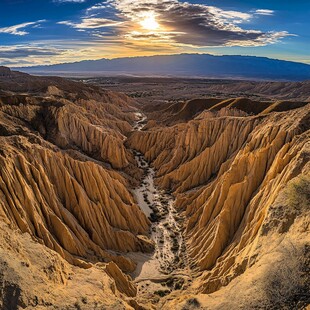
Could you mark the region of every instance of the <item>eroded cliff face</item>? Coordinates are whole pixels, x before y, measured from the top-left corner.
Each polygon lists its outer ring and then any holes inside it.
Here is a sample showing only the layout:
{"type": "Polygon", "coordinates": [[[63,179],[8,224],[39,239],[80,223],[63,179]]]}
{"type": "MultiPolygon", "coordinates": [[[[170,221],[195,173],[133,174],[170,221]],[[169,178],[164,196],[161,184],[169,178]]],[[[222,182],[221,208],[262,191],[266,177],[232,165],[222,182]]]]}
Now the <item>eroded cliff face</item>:
{"type": "Polygon", "coordinates": [[[185,234],[187,242],[187,251],[193,271],[199,279],[196,288],[203,293],[211,293],[228,284],[232,279],[241,274],[254,262],[251,252],[256,243],[258,232],[269,208],[290,179],[300,174],[309,160],[309,127],[310,105],[284,113],[275,113],[264,116],[228,116],[214,117],[210,112],[186,124],[179,124],[172,127],[149,130],[135,133],[129,138],[128,143],[131,147],[145,154],[157,170],[157,181],[159,186],[173,191],[176,198],[176,206],[184,215],[185,234]]]}
{"type": "MultiPolygon", "coordinates": [[[[124,146],[125,137],[132,129],[132,124],[136,117],[133,102],[125,96],[102,90],[92,93],[96,89],[80,84],[63,80],[63,88],[61,84],[62,79],[41,81],[40,89],[31,89],[37,84],[27,75],[28,83],[18,74],[19,83],[15,86],[21,93],[12,93],[14,78],[5,82],[11,86],[2,93],[0,99],[0,218],[4,230],[16,230],[31,237],[36,242],[42,244],[41,249],[45,254],[44,246],[56,252],[55,263],[72,268],[68,263],[76,266],[93,270],[95,263],[103,262],[99,274],[105,282],[111,281],[110,300],[126,299],[136,294],[135,286],[123,272],[132,272],[137,265],[134,261],[125,257],[126,253],[138,251],[147,252],[153,248],[153,243],[148,239],[150,222],[136,204],[130,189],[133,176],[141,172],[134,165],[133,155],[124,146]]],[[[10,286],[15,285],[18,291],[30,296],[24,282],[18,283],[4,277],[1,296],[10,295],[10,286]]],[[[13,256],[18,249],[14,246],[4,249],[2,244],[3,251],[13,256]]],[[[58,272],[56,267],[50,272],[52,277],[57,277],[58,272]]],[[[16,302],[23,300],[28,307],[32,302],[17,297],[16,302]]],[[[47,282],[44,291],[54,284],[47,282]]],[[[31,259],[35,260],[32,254],[23,254],[31,259]]],[[[37,302],[40,306],[44,305],[43,301],[37,302]]],[[[15,271],[18,276],[20,272],[16,267],[15,271]]],[[[46,300],[55,300],[49,296],[46,300]]],[[[5,299],[7,303],[12,296],[5,299]]],[[[58,277],[63,278],[61,271],[58,277]]],[[[45,260],[51,254],[46,254],[45,260]]]]}
{"type": "MultiPolygon", "coordinates": [[[[219,310],[224,309],[242,310],[251,309],[306,309],[309,302],[309,292],[310,284],[308,272],[310,255],[309,246],[310,241],[309,228],[309,201],[310,169],[309,160],[307,164],[288,182],[272,204],[266,209],[260,225],[251,221],[257,231],[252,243],[248,244],[246,252],[242,249],[240,258],[234,256],[233,251],[227,251],[228,256],[233,254],[233,261],[239,268],[233,270],[238,276],[229,271],[228,276],[233,277],[218,290],[210,294],[198,293],[209,280],[214,286],[214,279],[206,277],[204,272],[202,277],[197,278],[192,288],[184,292],[175,292],[162,302],[161,308],[166,309],[203,308],[219,310]]],[[[304,156],[309,156],[309,145],[304,151],[304,156]]],[[[219,263],[224,263],[222,271],[225,267],[225,260],[218,260],[219,263]]],[[[217,279],[224,278],[221,271],[217,279]]]]}
{"type": "Polygon", "coordinates": [[[29,128],[37,132],[45,139],[53,143],[63,149],[74,149],[84,153],[91,157],[110,164],[114,168],[119,169],[127,167],[132,159],[123,146],[124,135],[128,133],[132,128],[128,122],[133,121],[134,117],[133,113],[125,113],[111,103],[89,100],[79,99],[72,101],[62,98],[55,97],[13,96],[8,96],[0,97],[0,106],[2,112],[19,120],[24,122],[24,126],[29,128]]]}
{"type": "Polygon", "coordinates": [[[7,223],[13,224],[20,228],[23,232],[27,232],[43,241],[47,246],[55,250],[70,261],[74,261],[68,254],[83,257],[101,256],[107,257],[103,250],[107,249],[126,252],[131,251],[143,250],[143,242],[139,240],[138,235],[147,233],[148,227],[148,221],[135,204],[132,197],[126,188],[128,185],[123,177],[117,173],[109,171],[92,162],[82,162],[74,159],[60,151],[50,150],[30,141],[23,137],[11,137],[0,140],[4,151],[1,157],[1,191],[3,197],[1,201],[1,214],[7,223]]]}

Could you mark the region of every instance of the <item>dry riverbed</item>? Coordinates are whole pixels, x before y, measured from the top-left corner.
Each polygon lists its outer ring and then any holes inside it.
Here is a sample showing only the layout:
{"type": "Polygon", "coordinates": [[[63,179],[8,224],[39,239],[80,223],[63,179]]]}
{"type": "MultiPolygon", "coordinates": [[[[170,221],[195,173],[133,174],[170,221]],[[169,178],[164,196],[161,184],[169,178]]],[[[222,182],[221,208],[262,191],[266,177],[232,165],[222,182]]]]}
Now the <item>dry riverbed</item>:
{"type": "MultiPolygon", "coordinates": [[[[134,194],[137,202],[141,209],[152,222],[151,229],[151,238],[155,244],[155,250],[152,254],[138,253],[131,253],[127,255],[138,263],[135,272],[131,275],[138,287],[138,299],[147,299],[154,303],[158,301],[160,297],[170,294],[174,290],[178,290],[186,287],[189,280],[189,273],[185,263],[185,246],[182,233],[181,225],[182,219],[175,209],[173,196],[158,188],[154,185],[155,171],[146,160],[142,154],[135,150],[133,150],[138,167],[143,170],[143,177],[139,187],[134,190],[134,194]]],[[[139,119],[134,127],[134,130],[142,130],[146,122],[146,117],[140,113],[136,113],[139,119]]]]}

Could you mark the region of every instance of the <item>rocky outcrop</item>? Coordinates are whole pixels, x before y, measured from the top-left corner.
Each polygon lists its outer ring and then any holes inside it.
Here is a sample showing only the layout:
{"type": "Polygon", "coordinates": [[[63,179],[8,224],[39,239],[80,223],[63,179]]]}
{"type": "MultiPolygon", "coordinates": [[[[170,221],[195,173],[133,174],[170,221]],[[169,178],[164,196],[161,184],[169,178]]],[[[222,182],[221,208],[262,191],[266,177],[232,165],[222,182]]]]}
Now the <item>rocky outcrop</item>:
{"type": "MultiPolygon", "coordinates": [[[[238,262],[238,268],[232,270],[240,275],[236,277],[231,271],[224,275],[234,278],[228,280],[224,287],[210,294],[197,293],[197,288],[208,285],[208,279],[214,286],[214,280],[224,276],[220,272],[218,276],[209,279],[197,277],[193,285],[195,289],[184,292],[175,292],[173,296],[169,296],[159,307],[163,309],[180,309],[196,305],[197,307],[217,310],[224,309],[242,310],[251,309],[306,309],[309,303],[309,291],[310,285],[308,271],[310,255],[309,246],[310,239],[309,232],[309,204],[310,166],[308,161],[297,176],[290,180],[271,205],[265,211],[260,228],[256,224],[254,229],[258,229],[254,240],[251,245],[247,247],[245,263],[243,254],[238,262]]],[[[309,148],[304,150],[309,154],[309,148]]]]}
{"type": "Polygon", "coordinates": [[[120,282],[120,278],[125,280],[128,278],[114,264],[114,268],[118,270],[118,274],[108,274],[105,270],[105,264],[101,263],[96,264],[87,269],[71,265],[57,253],[35,240],[27,233],[22,233],[10,227],[1,221],[0,226],[0,308],[4,310],[19,309],[32,309],[36,308],[45,309],[53,308],[58,309],[93,309],[97,308],[116,309],[133,309],[129,304],[128,297],[124,293],[119,291],[116,282],[120,282]],[[117,279],[112,277],[117,275],[117,279]]]}
{"type": "Polygon", "coordinates": [[[0,76],[3,77],[7,77],[11,75],[11,70],[9,68],[2,66],[0,66],[0,76]]]}
{"type": "Polygon", "coordinates": [[[123,145],[126,136],[132,129],[131,125],[136,118],[131,100],[125,96],[57,78],[38,78],[13,73],[9,80],[0,80],[0,85],[6,89],[0,94],[0,218],[1,222],[0,235],[0,308],[7,309],[33,307],[79,308],[84,309],[100,307],[132,309],[131,303],[138,307],[131,298],[135,295],[136,289],[129,276],[123,274],[135,271],[136,263],[131,259],[126,257],[126,253],[135,251],[150,252],[154,246],[149,237],[149,221],[136,204],[130,190],[128,170],[132,175],[139,174],[139,169],[133,166],[133,156],[123,145]]]}
{"type": "Polygon", "coordinates": [[[250,262],[249,257],[249,251],[255,243],[258,231],[268,209],[275,200],[280,191],[290,179],[294,177],[308,161],[304,154],[306,150],[305,145],[310,136],[306,135],[280,147],[274,159],[270,152],[276,151],[271,147],[264,152],[257,150],[250,158],[246,159],[240,154],[231,164],[230,170],[218,177],[217,186],[214,182],[202,191],[199,196],[189,205],[193,206],[185,210],[190,218],[187,225],[188,247],[192,262],[202,270],[206,270],[203,275],[202,291],[210,293],[229,283],[233,278],[244,272],[250,262]]]}
{"type": "Polygon", "coordinates": [[[129,165],[129,161],[132,160],[130,153],[126,151],[123,145],[124,135],[131,131],[130,122],[134,121],[134,114],[126,113],[110,103],[103,103],[93,100],[85,100],[81,99],[72,102],[66,99],[48,98],[16,95],[18,96],[4,96],[0,98],[1,111],[9,115],[25,122],[24,126],[39,132],[45,139],[55,144],[63,149],[75,149],[101,161],[111,164],[113,168],[121,169],[129,165]]]}
{"type": "Polygon", "coordinates": [[[135,297],[137,293],[137,290],[134,284],[131,282],[132,280],[130,277],[122,273],[122,272],[115,263],[111,262],[104,267],[107,274],[114,280],[115,280],[115,285],[118,291],[125,294],[130,297],[135,297]]]}

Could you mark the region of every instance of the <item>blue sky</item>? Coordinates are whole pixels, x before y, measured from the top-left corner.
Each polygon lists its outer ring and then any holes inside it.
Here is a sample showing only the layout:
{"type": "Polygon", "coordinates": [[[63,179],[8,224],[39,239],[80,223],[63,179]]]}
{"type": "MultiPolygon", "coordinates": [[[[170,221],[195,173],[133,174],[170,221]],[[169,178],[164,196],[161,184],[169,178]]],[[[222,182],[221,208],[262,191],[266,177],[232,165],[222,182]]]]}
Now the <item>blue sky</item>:
{"type": "Polygon", "coordinates": [[[186,52],[195,53],[230,54],[253,55],[310,63],[310,39],[309,35],[310,25],[310,1],[262,0],[239,1],[235,0],[193,0],[189,1],[169,0],[108,0],[104,1],[92,0],[0,0],[0,65],[17,66],[71,62],[86,59],[93,59],[162,54],[173,54],[186,52]]]}

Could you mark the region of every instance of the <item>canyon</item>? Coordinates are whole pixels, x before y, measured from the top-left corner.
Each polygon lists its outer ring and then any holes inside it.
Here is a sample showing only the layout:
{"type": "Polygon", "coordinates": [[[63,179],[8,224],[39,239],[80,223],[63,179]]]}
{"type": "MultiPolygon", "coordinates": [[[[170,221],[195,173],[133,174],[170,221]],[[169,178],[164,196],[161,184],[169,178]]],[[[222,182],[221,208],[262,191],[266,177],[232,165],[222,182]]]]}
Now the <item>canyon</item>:
{"type": "MultiPolygon", "coordinates": [[[[265,82],[260,85],[249,82],[206,86],[205,97],[189,90],[173,100],[165,95],[159,96],[158,88],[147,96],[136,96],[143,84],[140,80],[134,96],[130,84],[105,84],[99,79],[69,79],[33,76],[2,67],[0,71],[0,233],[0,309],[304,309],[310,304],[309,287],[310,237],[309,233],[310,169],[310,93],[306,82],[280,86],[265,82]],[[210,95],[209,91],[222,93],[210,95]]],[[[145,80],[146,88],[154,87],[145,80]]],[[[199,86],[199,93],[205,89],[199,86]]]]}

